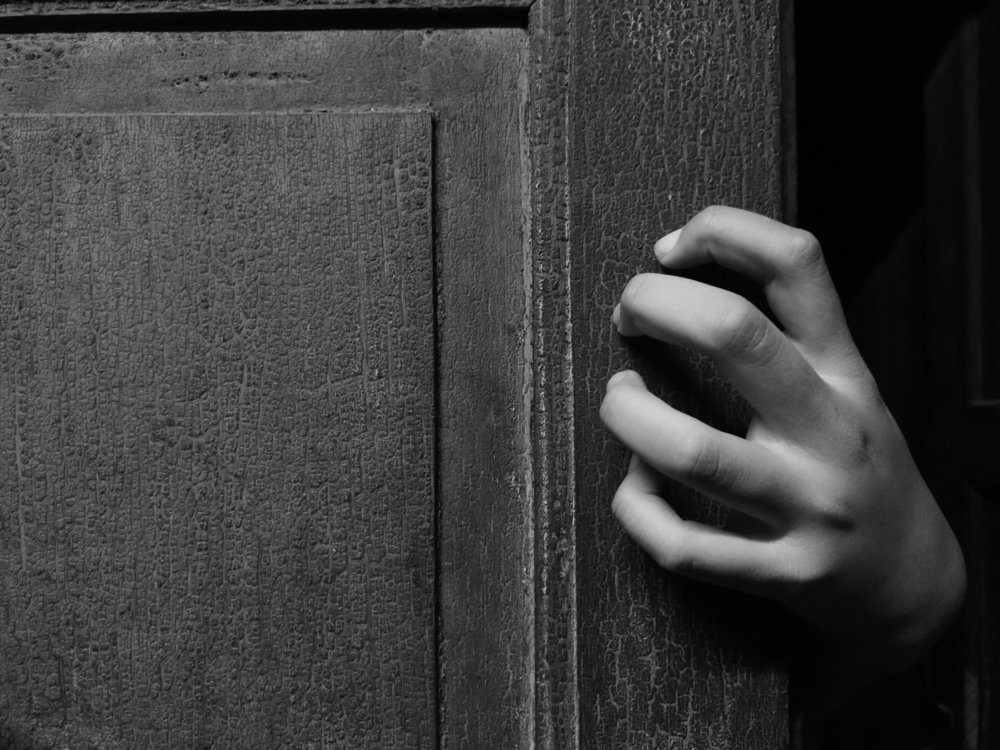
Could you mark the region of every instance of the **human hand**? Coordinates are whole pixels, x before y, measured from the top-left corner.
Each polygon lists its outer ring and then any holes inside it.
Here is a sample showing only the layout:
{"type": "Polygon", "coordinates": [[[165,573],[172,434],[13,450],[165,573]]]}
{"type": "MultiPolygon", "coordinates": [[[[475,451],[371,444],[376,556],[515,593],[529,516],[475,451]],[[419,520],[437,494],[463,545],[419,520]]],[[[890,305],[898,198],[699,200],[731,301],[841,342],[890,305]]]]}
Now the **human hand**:
{"type": "Polygon", "coordinates": [[[613,512],[631,536],[664,568],[699,580],[764,596],[786,605],[828,637],[832,646],[826,655],[838,674],[823,674],[827,695],[817,700],[833,703],[875,674],[903,669],[917,660],[943,632],[961,606],[966,585],[964,561],[958,543],[916,467],[904,439],[853,342],[818,242],[809,233],[742,210],[713,206],[655,243],[654,254],[666,269],[680,269],[711,261],[752,277],[761,284],[783,331],[739,295],[685,278],[660,274],[639,274],[628,283],[613,318],[623,336],[643,335],[705,353],[748,402],[754,414],[745,439],[712,428],[653,397],[635,372],[620,372],[610,379],[600,413],[606,425],[634,453],[628,473],[613,499],[613,512]],[[682,519],[660,496],[664,474],[757,521],[745,529],[721,529],[682,519]]]}

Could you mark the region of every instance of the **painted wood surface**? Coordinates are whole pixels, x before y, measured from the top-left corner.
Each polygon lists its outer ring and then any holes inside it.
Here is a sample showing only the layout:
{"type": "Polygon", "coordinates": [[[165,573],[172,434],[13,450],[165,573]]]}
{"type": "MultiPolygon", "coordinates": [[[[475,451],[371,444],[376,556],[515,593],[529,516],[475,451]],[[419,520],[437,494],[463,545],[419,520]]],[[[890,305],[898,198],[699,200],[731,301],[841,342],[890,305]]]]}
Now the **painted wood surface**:
{"type": "Polygon", "coordinates": [[[3,168],[2,373],[3,603],[3,713],[15,738],[41,743],[124,747],[433,746],[435,730],[433,517],[434,401],[430,114],[28,117],[0,122],[3,168]]]}
{"type": "MultiPolygon", "coordinates": [[[[672,368],[659,383],[673,403],[736,430],[746,411],[706,364],[675,353],[629,351],[610,333],[610,307],[631,273],[652,268],[651,241],[709,201],[723,201],[777,214],[783,204],[781,19],[773,0],[736,3],[606,4],[537,0],[525,13],[524,25],[485,28],[286,31],[225,30],[225,14],[211,17],[215,33],[198,33],[196,12],[183,16],[190,31],[15,35],[1,40],[0,99],[8,111],[55,114],[67,112],[273,112],[423,106],[433,111],[435,299],[437,363],[436,590],[439,743],[446,747],[781,747],[786,739],[787,698],[781,650],[759,635],[774,624],[772,614],[741,598],[668,579],[620,535],[607,508],[625,458],[604,433],[595,415],[606,376],[625,361],[637,361],[648,371],[666,357],[672,368]]],[[[189,2],[67,3],[22,4],[21,13],[195,10],[238,5],[189,2]]],[[[240,4],[237,9],[471,7],[460,25],[472,27],[475,3],[334,3],[240,4]]],[[[672,498],[696,514],[704,512],[697,498],[679,491],[672,498]]],[[[336,23],[332,14],[306,24],[336,23]]]]}
{"type": "Polygon", "coordinates": [[[162,111],[215,113],[335,109],[339,107],[429,107],[433,112],[436,357],[440,377],[437,382],[436,558],[437,562],[438,716],[442,745],[508,748],[531,743],[534,710],[532,644],[533,630],[532,515],[526,406],[530,390],[525,351],[528,328],[520,133],[526,36],[523,29],[451,30],[179,33],[57,34],[26,35],[5,39],[2,99],[7,110],[33,113],[162,111]]]}
{"type": "Polygon", "coordinates": [[[535,689],[534,746],[540,750],[574,750],[579,747],[579,687],[576,540],[576,506],[571,291],[569,270],[574,262],[569,210],[569,138],[571,33],[569,4],[561,0],[544,0],[533,5],[530,20],[531,66],[526,128],[531,161],[530,197],[530,309],[532,329],[530,355],[532,400],[530,416],[534,515],[534,673],[535,689]]]}
{"type": "MultiPolygon", "coordinates": [[[[625,536],[610,514],[610,501],[627,465],[628,454],[604,430],[597,414],[607,378],[620,367],[634,366],[650,379],[652,389],[677,407],[730,431],[745,430],[747,410],[706,360],[644,342],[626,343],[616,335],[609,316],[626,282],[635,272],[656,270],[651,244],[710,203],[725,203],[780,217],[783,204],[781,20],[777,1],[580,4],[573,17],[570,228],[573,251],[572,287],[577,503],[577,580],[581,747],[592,748],[780,748],[788,742],[787,696],[782,647],[767,640],[783,623],[770,609],[748,599],[667,576],[625,536]]],[[[720,521],[719,510],[683,487],[672,486],[666,500],[695,517],[720,521]]]]}
{"type": "MultiPolygon", "coordinates": [[[[480,11],[495,8],[528,8],[533,0],[411,0],[7,0],[0,8],[0,16],[79,14],[117,14],[252,11],[268,12],[277,11],[344,10],[465,10],[480,11]]],[[[392,25],[390,20],[385,26],[392,25]]]]}

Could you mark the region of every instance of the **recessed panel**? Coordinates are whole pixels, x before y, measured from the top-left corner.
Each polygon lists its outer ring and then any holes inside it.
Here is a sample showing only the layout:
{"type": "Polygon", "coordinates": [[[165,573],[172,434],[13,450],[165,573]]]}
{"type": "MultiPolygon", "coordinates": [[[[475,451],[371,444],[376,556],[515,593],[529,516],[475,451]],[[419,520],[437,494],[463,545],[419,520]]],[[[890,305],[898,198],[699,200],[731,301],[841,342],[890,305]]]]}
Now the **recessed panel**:
{"type": "Polygon", "coordinates": [[[431,118],[427,112],[21,117],[0,121],[0,712],[14,736],[106,747],[422,747],[434,743],[433,300],[431,229],[431,118]]]}

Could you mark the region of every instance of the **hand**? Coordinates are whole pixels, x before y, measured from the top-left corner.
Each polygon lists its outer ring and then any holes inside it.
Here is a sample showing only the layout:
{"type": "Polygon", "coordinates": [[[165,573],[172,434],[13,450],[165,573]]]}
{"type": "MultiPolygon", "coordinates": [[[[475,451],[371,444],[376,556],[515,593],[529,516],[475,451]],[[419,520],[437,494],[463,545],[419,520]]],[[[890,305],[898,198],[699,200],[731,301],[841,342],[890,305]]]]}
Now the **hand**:
{"type": "Polygon", "coordinates": [[[748,275],[763,285],[768,302],[784,331],[741,296],[695,281],[664,274],[640,274],[629,282],[613,317],[623,336],[645,335],[705,353],[747,400],[754,413],[745,439],[722,432],[674,409],[648,392],[636,372],[620,372],[611,378],[600,413],[606,425],[634,453],[628,473],[613,499],[613,512],[631,536],[664,568],[706,582],[750,592],[782,602],[830,638],[833,648],[827,655],[839,674],[823,676],[832,701],[877,673],[900,670],[914,663],[942,633],[962,604],[966,572],[958,543],[916,467],[905,442],[853,342],[818,243],[813,235],[752,213],[714,206],[656,243],[653,253],[666,269],[680,269],[711,261],[748,275]],[[720,529],[683,519],[659,496],[664,474],[755,520],[743,530],[720,529]]]}

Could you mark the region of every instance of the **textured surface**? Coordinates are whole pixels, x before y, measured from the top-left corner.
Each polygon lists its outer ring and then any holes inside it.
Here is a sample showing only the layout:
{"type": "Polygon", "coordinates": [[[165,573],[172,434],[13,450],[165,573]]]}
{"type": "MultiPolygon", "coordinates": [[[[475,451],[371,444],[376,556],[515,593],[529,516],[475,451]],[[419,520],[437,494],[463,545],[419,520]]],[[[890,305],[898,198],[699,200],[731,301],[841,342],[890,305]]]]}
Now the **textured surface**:
{"type": "Polygon", "coordinates": [[[526,345],[528,326],[522,189],[520,115],[523,107],[527,36],[522,29],[290,32],[61,34],[0,37],[0,98],[6,110],[40,113],[139,111],[207,112],[311,110],[335,107],[431,106],[434,112],[434,197],[438,370],[438,544],[440,605],[438,615],[441,743],[448,747],[506,748],[530,745],[533,719],[533,548],[527,410],[530,392],[526,345]]]}
{"type": "Polygon", "coordinates": [[[569,276],[571,256],[568,198],[569,189],[567,116],[569,109],[569,71],[570,35],[566,2],[547,0],[534,4],[531,17],[533,70],[528,123],[531,148],[531,249],[532,333],[530,363],[534,389],[531,422],[535,512],[535,674],[536,712],[535,747],[541,750],[575,750],[578,746],[578,692],[576,584],[576,493],[574,483],[573,389],[571,347],[572,330],[569,276]]]}
{"type": "Polygon", "coordinates": [[[431,746],[434,737],[433,544],[433,314],[430,191],[430,115],[396,114],[195,117],[169,116],[17,118],[0,124],[0,194],[4,206],[0,239],[0,390],[2,630],[0,634],[0,709],[16,739],[84,746],[300,747],[321,742],[347,746],[431,746]]]}
{"type": "Polygon", "coordinates": [[[450,9],[493,7],[514,7],[530,5],[530,0],[421,0],[7,0],[0,8],[0,15],[23,15],[65,13],[128,13],[145,12],[253,10],[297,10],[330,8],[407,9],[413,8],[450,9]]]}
{"type": "MultiPolygon", "coordinates": [[[[742,600],[712,596],[699,587],[669,582],[620,535],[607,509],[626,457],[604,435],[595,414],[606,376],[629,356],[607,324],[612,304],[630,273],[653,266],[647,250],[653,238],[710,200],[727,201],[774,213],[780,205],[778,31],[773,2],[588,4],[539,0],[531,8],[531,37],[516,28],[434,31],[41,35],[0,40],[0,97],[6,109],[36,112],[313,110],[341,106],[429,104],[435,112],[435,236],[439,373],[438,577],[439,719],[444,747],[572,747],[578,738],[586,747],[781,747],[786,719],[782,672],[746,632],[749,613],[742,600]]],[[[661,384],[675,402],[737,429],[745,412],[704,364],[674,357],[675,369],[661,384]]],[[[222,7],[163,0],[150,8],[222,7]]]]}
{"type": "MultiPolygon", "coordinates": [[[[744,426],[745,410],[707,363],[675,351],[619,340],[610,324],[611,311],[629,277],[639,270],[655,270],[651,243],[711,202],[728,203],[776,216],[782,211],[779,22],[776,0],[580,5],[573,17],[571,209],[573,337],[578,505],[577,541],[581,736],[582,747],[771,749],[785,746],[787,734],[786,686],[778,650],[759,642],[754,630],[776,628],[772,611],[740,597],[668,577],[623,534],[610,514],[610,501],[628,463],[625,451],[604,432],[597,413],[607,377],[627,363],[650,375],[653,388],[675,405],[735,432],[744,426]]],[[[713,513],[701,499],[676,486],[667,500],[700,518],[713,513]]]]}

